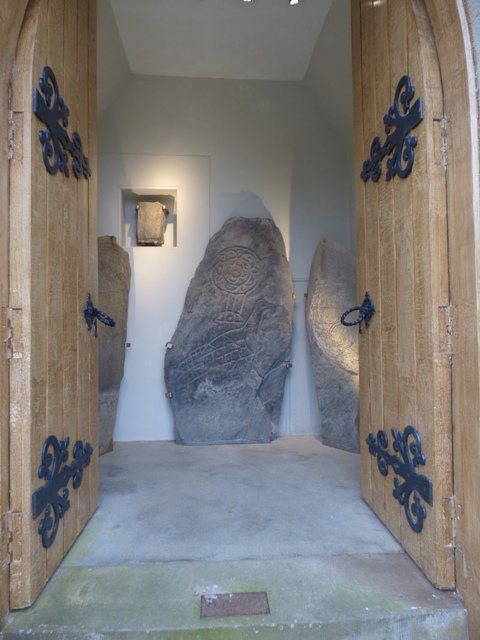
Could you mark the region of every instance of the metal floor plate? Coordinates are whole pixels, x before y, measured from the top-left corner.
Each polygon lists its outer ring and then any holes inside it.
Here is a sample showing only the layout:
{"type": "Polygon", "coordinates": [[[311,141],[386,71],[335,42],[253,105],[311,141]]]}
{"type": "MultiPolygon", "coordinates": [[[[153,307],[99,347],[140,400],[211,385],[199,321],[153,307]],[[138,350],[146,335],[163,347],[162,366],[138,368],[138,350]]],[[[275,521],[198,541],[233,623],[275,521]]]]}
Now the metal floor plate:
{"type": "Polygon", "coordinates": [[[267,592],[243,592],[241,593],[213,594],[206,594],[201,596],[201,603],[200,618],[218,617],[260,615],[270,614],[267,592]]]}

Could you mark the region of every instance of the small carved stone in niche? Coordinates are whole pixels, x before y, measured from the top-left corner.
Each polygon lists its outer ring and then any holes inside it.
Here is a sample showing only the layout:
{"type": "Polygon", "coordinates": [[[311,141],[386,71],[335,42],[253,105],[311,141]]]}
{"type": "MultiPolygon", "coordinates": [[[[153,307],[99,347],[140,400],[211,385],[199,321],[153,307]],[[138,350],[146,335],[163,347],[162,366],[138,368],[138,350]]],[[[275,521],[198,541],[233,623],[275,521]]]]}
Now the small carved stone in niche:
{"type": "Polygon", "coordinates": [[[137,243],[140,245],[147,245],[160,246],[164,244],[165,240],[165,227],[166,217],[169,213],[168,207],[159,202],[140,202],[136,205],[137,219],[137,243]]]}

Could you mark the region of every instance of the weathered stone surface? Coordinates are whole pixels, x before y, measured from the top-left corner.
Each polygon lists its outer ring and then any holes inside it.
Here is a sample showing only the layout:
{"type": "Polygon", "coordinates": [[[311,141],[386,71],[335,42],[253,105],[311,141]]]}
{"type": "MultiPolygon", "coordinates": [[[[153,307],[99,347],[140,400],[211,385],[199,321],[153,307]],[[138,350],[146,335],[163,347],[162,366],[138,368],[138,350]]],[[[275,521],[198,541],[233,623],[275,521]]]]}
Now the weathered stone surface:
{"type": "Polygon", "coordinates": [[[124,371],[125,345],[127,330],[128,299],[131,273],[128,253],[116,243],[116,237],[104,236],[98,239],[98,259],[99,281],[98,302],[96,306],[115,320],[115,327],[107,327],[100,323],[98,328],[99,366],[99,450],[100,454],[107,452],[111,447],[116,416],[119,390],[124,371]]]}
{"type": "Polygon", "coordinates": [[[160,202],[141,202],[136,206],[137,216],[137,243],[143,245],[163,245],[165,241],[164,238],[166,215],[168,214],[168,208],[160,202]]]}
{"type": "MultiPolygon", "coordinates": [[[[343,312],[357,304],[355,256],[350,250],[326,238],[322,238],[319,243],[311,266],[306,307],[306,322],[311,354],[311,359],[321,419],[322,442],[326,445],[349,451],[359,451],[359,407],[358,384],[358,327],[345,327],[339,322],[343,312]]],[[[353,314],[351,320],[357,317],[353,314]]]]}
{"type": "Polygon", "coordinates": [[[293,313],[292,282],[283,240],[278,229],[271,219],[232,217],[211,239],[186,295],[185,305],[165,359],[165,378],[167,391],[172,393],[171,403],[175,420],[175,438],[179,444],[261,443],[268,442],[275,438],[279,421],[292,331],[293,313]]]}

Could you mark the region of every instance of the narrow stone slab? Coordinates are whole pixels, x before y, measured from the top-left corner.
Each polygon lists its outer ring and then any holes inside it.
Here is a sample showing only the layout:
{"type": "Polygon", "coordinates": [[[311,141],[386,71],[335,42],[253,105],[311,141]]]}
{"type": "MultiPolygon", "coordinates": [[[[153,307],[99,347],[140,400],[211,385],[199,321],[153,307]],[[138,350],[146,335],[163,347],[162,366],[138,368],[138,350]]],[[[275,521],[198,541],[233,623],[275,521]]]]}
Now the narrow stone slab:
{"type": "Polygon", "coordinates": [[[318,244],[311,268],[307,294],[306,311],[306,323],[311,355],[311,360],[321,420],[321,436],[323,444],[352,452],[359,452],[358,337],[358,327],[344,327],[339,321],[343,312],[357,304],[356,277],[356,262],[354,253],[337,243],[323,237],[318,244]]]}
{"type": "Polygon", "coordinates": [[[98,261],[99,279],[98,302],[97,307],[106,313],[115,320],[115,327],[106,327],[100,323],[98,329],[99,364],[99,454],[105,453],[111,449],[116,418],[119,390],[124,371],[125,345],[127,330],[128,298],[129,294],[131,270],[127,251],[117,244],[115,237],[105,236],[98,238],[98,261]]]}
{"type": "Polygon", "coordinates": [[[165,358],[165,380],[175,419],[175,439],[178,444],[266,443],[275,438],[279,421],[292,332],[293,313],[292,282],[283,240],[279,230],[271,219],[233,217],[212,237],[188,290],[183,311],[165,358]]]}

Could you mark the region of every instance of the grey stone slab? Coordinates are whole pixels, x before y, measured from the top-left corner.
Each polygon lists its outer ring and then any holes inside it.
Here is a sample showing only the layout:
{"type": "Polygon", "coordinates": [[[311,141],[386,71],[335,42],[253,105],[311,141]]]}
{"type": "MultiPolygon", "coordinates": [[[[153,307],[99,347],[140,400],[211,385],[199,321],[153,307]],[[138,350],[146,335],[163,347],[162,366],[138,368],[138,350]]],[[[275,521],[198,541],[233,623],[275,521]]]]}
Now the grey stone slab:
{"type": "MultiPolygon", "coordinates": [[[[353,252],[339,244],[326,238],[322,238],[317,247],[311,267],[307,294],[306,311],[307,331],[311,354],[311,360],[320,414],[322,441],[326,445],[345,450],[355,452],[359,450],[359,402],[358,327],[345,327],[340,322],[341,315],[349,308],[357,305],[356,276],[356,261],[353,252]]],[[[348,319],[353,320],[356,316],[348,319]]]]}
{"type": "Polygon", "coordinates": [[[284,559],[220,563],[210,562],[130,565],[80,568],[59,568],[35,605],[28,610],[9,615],[3,629],[3,640],[88,640],[127,639],[132,640],[244,640],[252,638],[266,639],[343,640],[467,640],[467,616],[461,600],[454,593],[435,590],[406,556],[351,557],[338,556],[326,559],[284,559]],[[201,596],[206,594],[235,593],[241,591],[263,591],[267,593],[270,614],[209,618],[200,616],[201,596]]]}
{"type": "Polygon", "coordinates": [[[115,327],[107,327],[100,323],[98,329],[99,367],[99,451],[101,455],[111,447],[116,418],[119,390],[124,371],[125,345],[127,330],[128,300],[130,285],[131,270],[127,251],[117,244],[115,237],[105,236],[98,238],[98,260],[99,282],[97,307],[109,315],[115,322],[115,327]]]}
{"type": "Polygon", "coordinates": [[[205,254],[190,284],[181,316],[165,358],[165,381],[175,419],[175,438],[179,444],[265,443],[275,439],[279,421],[292,332],[293,313],[292,282],[283,240],[279,230],[271,219],[232,217],[209,242],[205,254]]]}

